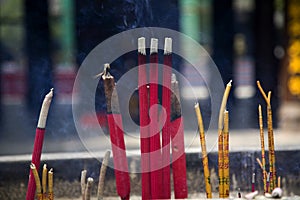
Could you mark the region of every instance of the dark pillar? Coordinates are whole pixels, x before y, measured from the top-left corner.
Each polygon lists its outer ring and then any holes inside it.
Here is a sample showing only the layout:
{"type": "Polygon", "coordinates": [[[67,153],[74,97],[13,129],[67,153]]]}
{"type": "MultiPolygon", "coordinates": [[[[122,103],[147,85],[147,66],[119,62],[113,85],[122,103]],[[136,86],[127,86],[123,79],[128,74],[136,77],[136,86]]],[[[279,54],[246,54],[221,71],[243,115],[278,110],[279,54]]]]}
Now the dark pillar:
{"type": "MultiPolygon", "coordinates": [[[[273,18],[274,0],[263,0],[265,1],[256,0],[255,21],[255,44],[256,74],[257,79],[260,81],[265,91],[272,91],[271,101],[272,105],[273,113],[273,126],[276,127],[277,125],[277,118],[276,116],[278,104],[278,72],[279,68],[274,55],[273,51],[274,51],[276,36],[274,27],[273,18]]],[[[262,105],[266,105],[262,97],[259,93],[258,96],[259,101],[262,105]]]]}
{"type": "Polygon", "coordinates": [[[25,22],[25,53],[27,57],[28,74],[27,75],[27,104],[29,108],[34,114],[38,114],[43,99],[45,95],[49,91],[52,86],[52,71],[50,57],[50,37],[48,19],[49,16],[48,11],[48,5],[47,1],[24,0],[25,16],[24,18],[25,22]]]}
{"type": "Polygon", "coordinates": [[[213,59],[219,70],[225,83],[226,84],[232,77],[233,52],[233,17],[232,0],[214,0],[213,3],[213,59]]]}

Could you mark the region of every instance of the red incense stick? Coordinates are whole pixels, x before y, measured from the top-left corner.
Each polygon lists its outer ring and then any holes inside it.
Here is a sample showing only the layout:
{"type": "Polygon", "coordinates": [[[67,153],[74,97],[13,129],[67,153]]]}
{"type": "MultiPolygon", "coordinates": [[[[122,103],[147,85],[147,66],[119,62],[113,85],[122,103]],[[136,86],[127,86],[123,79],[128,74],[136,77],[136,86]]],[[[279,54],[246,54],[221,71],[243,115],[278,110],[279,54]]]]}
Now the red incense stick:
{"type": "Polygon", "coordinates": [[[114,76],[113,78],[108,71],[109,67],[109,64],[105,64],[104,69],[102,76],[104,83],[104,87],[106,100],[107,110],[107,116],[110,134],[110,138],[112,147],[114,166],[115,175],[116,179],[116,184],[117,192],[121,199],[129,199],[130,195],[130,180],[128,170],[128,165],[126,155],[126,150],[125,146],[124,137],[123,127],[121,115],[119,109],[119,105],[117,91],[113,92],[115,88],[114,76]]]}
{"type": "Polygon", "coordinates": [[[251,191],[254,192],[255,190],[255,173],[253,173],[252,176],[252,184],[251,191]]]}
{"type": "MultiPolygon", "coordinates": [[[[51,102],[53,95],[53,88],[52,88],[49,93],[45,96],[41,109],[37,127],[36,129],[36,133],[35,138],[33,151],[32,155],[32,159],[31,164],[32,162],[35,166],[38,171],[40,165],[40,161],[43,143],[45,130],[48,113],[51,102]]],[[[35,193],[36,189],[36,186],[32,170],[30,170],[28,185],[26,196],[26,200],[34,200],[35,193]]]]}
{"type": "Polygon", "coordinates": [[[149,93],[150,93],[149,97],[149,101],[151,110],[151,114],[150,119],[151,119],[150,128],[150,173],[151,193],[152,199],[158,199],[162,198],[161,193],[162,195],[162,173],[161,168],[160,135],[158,128],[158,108],[154,105],[158,104],[158,40],[152,37],[150,48],[150,62],[149,93]]]}
{"type": "Polygon", "coordinates": [[[170,134],[171,132],[170,127],[171,129],[170,122],[170,116],[171,104],[170,100],[171,94],[170,87],[171,89],[171,77],[172,59],[172,39],[170,38],[165,38],[164,53],[164,59],[163,78],[162,101],[162,105],[166,111],[166,121],[162,129],[162,166],[163,164],[162,173],[162,178],[163,176],[162,182],[164,189],[163,194],[163,198],[165,198],[169,199],[171,196],[170,173],[170,134]]]}
{"type": "Polygon", "coordinates": [[[140,124],[140,132],[141,154],[141,159],[142,181],[142,199],[151,199],[150,176],[150,155],[149,157],[150,148],[149,129],[146,127],[149,123],[149,117],[148,113],[149,107],[148,97],[147,84],[147,77],[146,60],[146,56],[145,39],[146,38],[142,37],[138,39],[138,66],[139,64],[138,73],[138,78],[139,98],[139,102],[140,124]]]}
{"type": "Polygon", "coordinates": [[[183,199],[188,197],[188,193],[186,175],[186,157],[184,147],[184,130],[183,119],[181,115],[180,97],[178,83],[175,74],[172,74],[172,90],[173,92],[171,96],[172,104],[171,109],[172,107],[171,114],[171,132],[172,154],[172,170],[173,174],[174,192],[176,199],[183,199]]]}

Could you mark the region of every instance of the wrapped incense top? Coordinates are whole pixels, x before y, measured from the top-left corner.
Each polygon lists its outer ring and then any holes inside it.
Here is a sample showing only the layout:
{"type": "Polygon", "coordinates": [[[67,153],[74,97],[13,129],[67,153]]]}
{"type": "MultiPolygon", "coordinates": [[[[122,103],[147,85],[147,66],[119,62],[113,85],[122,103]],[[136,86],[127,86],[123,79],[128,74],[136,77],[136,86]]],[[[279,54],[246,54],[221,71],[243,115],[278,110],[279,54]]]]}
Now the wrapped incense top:
{"type": "Polygon", "coordinates": [[[145,37],[142,37],[138,38],[138,53],[143,54],[141,55],[146,55],[145,41],[145,37]]]}
{"type": "Polygon", "coordinates": [[[150,53],[151,54],[158,53],[158,39],[155,38],[151,38],[150,53]]]}
{"type": "Polygon", "coordinates": [[[52,88],[49,93],[45,96],[41,109],[39,118],[37,127],[40,128],[45,128],[49,109],[52,99],[53,95],[53,88],[52,88]]]}
{"type": "Polygon", "coordinates": [[[170,55],[172,52],[172,38],[167,38],[169,37],[165,38],[164,51],[164,55],[170,55]]]}

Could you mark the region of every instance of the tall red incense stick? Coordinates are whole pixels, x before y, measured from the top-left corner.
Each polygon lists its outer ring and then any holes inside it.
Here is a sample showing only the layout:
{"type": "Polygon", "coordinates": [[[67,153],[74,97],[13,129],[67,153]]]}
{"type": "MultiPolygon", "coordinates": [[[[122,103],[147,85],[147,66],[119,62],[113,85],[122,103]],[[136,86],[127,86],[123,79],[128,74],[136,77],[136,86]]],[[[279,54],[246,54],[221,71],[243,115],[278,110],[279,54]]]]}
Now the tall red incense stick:
{"type": "Polygon", "coordinates": [[[114,91],[115,87],[114,77],[109,74],[108,69],[110,68],[109,64],[104,64],[104,71],[102,75],[102,78],[104,82],[104,87],[106,100],[107,110],[107,116],[110,134],[110,138],[112,147],[114,166],[115,175],[116,179],[116,184],[117,192],[121,199],[124,200],[129,199],[130,195],[130,180],[128,170],[128,165],[126,156],[126,152],[124,139],[124,135],[121,115],[119,109],[119,105],[117,92],[114,91]]]}
{"type": "Polygon", "coordinates": [[[149,123],[149,117],[148,113],[149,107],[148,97],[147,84],[147,75],[146,60],[146,56],[145,39],[146,38],[142,37],[138,39],[138,66],[139,64],[138,73],[138,80],[139,98],[139,102],[140,124],[140,132],[141,154],[141,159],[142,181],[142,199],[151,199],[150,176],[150,155],[149,157],[150,148],[149,129],[146,127],[149,123]]]}
{"type": "Polygon", "coordinates": [[[183,119],[181,115],[181,109],[178,82],[176,78],[175,74],[172,74],[172,90],[173,92],[171,96],[171,124],[171,133],[172,155],[172,170],[173,174],[174,192],[176,199],[182,199],[187,198],[188,194],[186,175],[186,157],[184,147],[184,130],[183,119]]]}
{"type": "Polygon", "coordinates": [[[163,165],[162,172],[162,178],[163,176],[162,183],[164,188],[163,191],[163,198],[171,199],[170,171],[170,138],[171,130],[170,123],[171,97],[171,90],[170,92],[171,86],[171,77],[172,59],[172,39],[170,38],[165,38],[164,51],[164,57],[163,78],[162,101],[162,105],[166,111],[166,121],[162,129],[162,167],[163,165]]]}
{"type": "MultiPolygon", "coordinates": [[[[53,94],[53,88],[52,88],[49,93],[45,96],[41,109],[37,127],[36,129],[36,133],[35,138],[33,151],[32,155],[32,159],[31,163],[33,163],[36,167],[38,171],[39,168],[42,149],[44,137],[46,124],[49,108],[52,100],[53,94]]],[[[35,193],[36,189],[36,186],[32,171],[31,169],[30,172],[28,186],[26,196],[26,200],[34,200],[35,193]]]]}
{"type": "Polygon", "coordinates": [[[151,118],[150,129],[150,175],[151,191],[151,195],[152,199],[158,199],[162,198],[161,193],[162,195],[162,174],[161,167],[160,134],[158,128],[158,108],[154,105],[158,104],[158,40],[154,38],[151,38],[150,53],[150,58],[149,83],[149,100],[151,111],[150,115],[151,113],[150,120],[151,118]]]}

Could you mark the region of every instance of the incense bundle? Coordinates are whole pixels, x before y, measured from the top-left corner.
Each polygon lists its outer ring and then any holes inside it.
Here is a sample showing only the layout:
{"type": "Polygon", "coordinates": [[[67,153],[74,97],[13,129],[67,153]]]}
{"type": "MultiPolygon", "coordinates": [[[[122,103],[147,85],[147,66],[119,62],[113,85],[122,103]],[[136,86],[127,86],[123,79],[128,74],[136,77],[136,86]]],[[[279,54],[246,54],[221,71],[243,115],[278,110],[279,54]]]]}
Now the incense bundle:
{"type": "Polygon", "coordinates": [[[219,184],[219,196],[220,198],[224,198],[226,196],[224,190],[224,166],[224,137],[223,126],[224,114],[227,101],[231,87],[231,82],[233,81],[230,81],[227,85],[225,90],[220,108],[219,114],[218,129],[218,164],[219,184]]]}
{"type": "Polygon", "coordinates": [[[140,129],[141,156],[141,160],[142,182],[142,199],[151,199],[150,176],[150,157],[149,153],[150,151],[150,147],[149,130],[147,126],[150,120],[148,115],[149,105],[148,99],[147,80],[146,57],[145,37],[140,37],[142,38],[138,38],[138,80],[139,102],[140,129]]]}
{"type": "Polygon", "coordinates": [[[224,114],[224,127],[223,131],[224,135],[224,149],[223,154],[224,158],[223,162],[224,170],[224,198],[228,198],[229,197],[230,183],[229,163],[229,115],[228,111],[225,111],[224,114]]]}
{"type": "Polygon", "coordinates": [[[171,101],[170,103],[171,95],[171,90],[170,92],[171,84],[171,79],[172,57],[172,39],[170,38],[165,38],[164,51],[164,59],[163,78],[162,101],[162,105],[164,108],[166,112],[166,121],[162,129],[162,165],[164,166],[162,169],[162,184],[164,188],[163,194],[163,198],[170,199],[171,197],[170,173],[170,142],[171,128],[170,124],[171,106],[171,101]]]}
{"type": "Polygon", "coordinates": [[[38,172],[36,166],[32,163],[31,162],[30,168],[32,172],[35,182],[37,195],[37,199],[40,200],[52,200],[54,199],[53,192],[53,169],[51,168],[48,173],[48,195],[47,192],[47,169],[46,164],[44,164],[42,174],[42,185],[41,183],[38,172]]]}
{"type": "Polygon", "coordinates": [[[116,86],[115,85],[114,78],[108,71],[110,67],[109,64],[104,64],[104,73],[102,74],[102,78],[104,83],[104,87],[106,100],[107,110],[107,116],[110,134],[110,138],[112,147],[114,165],[115,169],[116,185],[118,195],[123,199],[129,199],[130,193],[130,182],[128,170],[128,165],[126,155],[123,127],[122,123],[122,119],[119,108],[119,104],[117,92],[113,92],[116,86]]]}
{"type": "Polygon", "coordinates": [[[272,117],[271,98],[271,91],[268,92],[268,96],[267,97],[259,81],[257,81],[257,85],[267,105],[267,118],[268,136],[268,140],[269,158],[269,164],[270,180],[269,185],[270,183],[270,190],[272,191],[276,186],[276,176],[275,157],[274,139],[273,128],[272,117]]]}
{"type": "Polygon", "coordinates": [[[261,105],[258,106],[259,116],[259,124],[260,132],[261,148],[261,158],[262,160],[261,165],[263,177],[264,194],[265,193],[267,192],[266,183],[267,174],[266,173],[266,169],[265,164],[266,166],[265,155],[264,138],[263,120],[262,114],[261,105]]]}
{"type": "Polygon", "coordinates": [[[205,181],[206,194],[207,198],[212,198],[211,184],[210,179],[210,174],[208,160],[207,152],[206,147],[206,142],[205,138],[204,127],[201,113],[199,103],[196,103],[195,106],[195,110],[198,122],[198,126],[199,130],[200,139],[202,154],[202,161],[204,173],[205,181]]]}
{"type": "Polygon", "coordinates": [[[149,106],[151,109],[151,117],[150,115],[151,123],[149,124],[150,140],[150,167],[151,199],[157,199],[162,198],[161,193],[162,195],[162,180],[161,161],[161,157],[160,134],[158,130],[158,109],[156,105],[158,104],[158,40],[154,38],[151,38],[150,53],[150,60],[149,93],[149,106]]]}
{"type": "Polygon", "coordinates": [[[99,180],[97,194],[97,198],[98,200],[102,200],[103,199],[104,187],[104,182],[107,168],[109,160],[110,155],[110,151],[107,151],[105,154],[105,155],[103,159],[99,175],[99,180]]]}
{"type": "MultiPolygon", "coordinates": [[[[40,161],[43,143],[47,118],[50,105],[52,100],[53,94],[53,88],[52,88],[49,93],[45,96],[41,109],[37,127],[36,129],[36,133],[34,142],[34,146],[32,155],[32,159],[31,163],[32,163],[36,166],[37,172],[38,170],[40,165],[40,161]]],[[[30,172],[26,196],[26,200],[33,200],[35,195],[36,187],[34,178],[31,170],[30,172]]]]}
{"type": "Polygon", "coordinates": [[[186,159],[184,143],[184,130],[183,119],[181,114],[181,110],[179,89],[178,82],[176,78],[175,74],[172,74],[172,81],[171,83],[173,92],[171,96],[171,136],[172,156],[173,160],[172,165],[173,178],[174,188],[174,194],[176,199],[183,199],[188,197],[188,193],[186,175],[186,159]]]}

